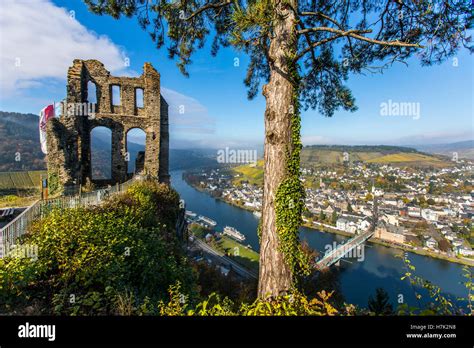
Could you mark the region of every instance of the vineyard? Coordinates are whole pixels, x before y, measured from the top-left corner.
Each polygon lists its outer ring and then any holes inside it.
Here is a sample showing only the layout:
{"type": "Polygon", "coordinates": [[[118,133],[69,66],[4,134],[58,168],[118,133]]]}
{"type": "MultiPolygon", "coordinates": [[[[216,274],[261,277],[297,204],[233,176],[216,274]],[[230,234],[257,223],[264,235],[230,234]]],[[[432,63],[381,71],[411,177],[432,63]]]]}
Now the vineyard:
{"type": "Polygon", "coordinates": [[[46,171],[24,171],[20,172],[0,172],[0,191],[8,190],[29,189],[33,189],[40,188],[41,180],[41,175],[46,176],[46,171]]]}

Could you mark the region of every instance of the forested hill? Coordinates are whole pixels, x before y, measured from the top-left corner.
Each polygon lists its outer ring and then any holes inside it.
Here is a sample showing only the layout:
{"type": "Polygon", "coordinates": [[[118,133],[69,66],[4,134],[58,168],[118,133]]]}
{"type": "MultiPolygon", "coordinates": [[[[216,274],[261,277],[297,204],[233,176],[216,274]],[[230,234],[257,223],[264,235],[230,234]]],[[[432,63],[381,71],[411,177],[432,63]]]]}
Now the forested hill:
{"type": "MultiPolygon", "coordinates": [[[[38,115],[9,112],[0,111],[0,172],[12,171],[41,170],[46,170],[45,157],[40,148],[38,123],[39,119],[38,115]],[[15,161],[15,156],[18,152],[20,155],[19,161],[15,161]]],[[[207,166],[216,164],[216,160],[205,153],[195,150],[182,150],[170,149],[170,170],[195,168],[201,166],[207,166]]],[[[105,137],[93,141],[93,160],[102,163],[110,163],[110,151],[111,145],[110,138],[105,137]]],[[[134,164],[136,153],[144,150],[144,146],[136,143],[130,142],[128,146],[130,153],[131,164],[134,164]]],[[[107,168],[104,164],[102,171],[106,176],[110,170],[110,164],[107,168]]]]}
{"type": "Polygon", "coordinates": [[[0,111],[0,171],[27,170],[38,170],[45,169],[44,156],[40,148],[38,123],[39,119],[38,115],[9,112],[0,111]]]}

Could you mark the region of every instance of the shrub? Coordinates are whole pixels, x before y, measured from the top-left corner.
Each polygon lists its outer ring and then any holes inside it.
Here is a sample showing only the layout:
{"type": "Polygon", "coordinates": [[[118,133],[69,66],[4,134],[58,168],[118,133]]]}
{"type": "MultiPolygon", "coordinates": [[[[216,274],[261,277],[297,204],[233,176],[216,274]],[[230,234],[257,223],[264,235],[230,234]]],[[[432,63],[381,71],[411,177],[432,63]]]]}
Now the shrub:
{"type": "Polygon", "coordinates": [[[160,301],[158,305],[160,315],[177,316],[234,316],[236,315],[243,316],[330,316],[337,315],[339,311],[330,304],[331,293],[323,291],[317,293],[317,297],[310,299],[297,291],[268,300],[257,299],[250,303],[242,303],[235,309],[235,305],[228,297],[222,298],[219,294],[213,293],[193,307],[188,301],[186,296],[181,293],[181,285],[178,283],[170,287],[169,292],[169,302],[160,301]]]}
{"type": "Polygon", "coordinates": [[[22,308],[24,312],[34,298],[41,303],[39,314],[60,314],[85,315],[125,313],[124,298],[133,299],[132,307],[137,308],[147,301],[158,301],[166,295],[169,285],[179,281],[188,294],[195,293],[194,273],[188,264],[175,235],[175,227],[179,206],[179,198],[175,191],[164,185],[148,182],[134,184],[126,193],[113,196],[101,207],[54,210],[45,218],[37,222],[25,237],[24,242],[38,246],[37,261],[24,258],[6,257],[0,264],[0,312],[11,313],[13,308],[22,308]]]}

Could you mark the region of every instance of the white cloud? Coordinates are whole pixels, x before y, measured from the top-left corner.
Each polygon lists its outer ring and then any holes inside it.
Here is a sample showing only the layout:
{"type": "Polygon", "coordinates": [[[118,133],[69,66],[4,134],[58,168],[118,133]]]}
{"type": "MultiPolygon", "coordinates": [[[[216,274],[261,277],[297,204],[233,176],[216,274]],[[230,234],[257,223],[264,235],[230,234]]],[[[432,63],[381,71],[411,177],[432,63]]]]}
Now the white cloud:
{"type": "MultiPolygon", "coordinates": [[[[3,13],[0,17],[0,93],[2,101],[9,100],[31,100],[28,91],[45,86],[50,92],[54,88],[65,85],[67,71],[74,59],[96,59],[101,61],[107,69],[116,75],[129,76],[140,75],[124,65],[126,56],[121,48],[104,35],[100,35],[90,30],[80,23],[69,10],[57,6],[49,0],[0,0],[0,9],[3,13]]],[[[161,92],[170,106],[170,130],[172,134],[179,133],[185,142],[197,137],[215,133],[215,119],[209,116],[207,108],[196,99],[173,90],[162,87],[161,92]]],[[[51,101],[46,97],[42,96],[32,104],[44,105],[51,101]]]]}
{"type": "Polygon", "coordinates": [[[305,146],[310,145],[325,145],[334,143],[334,139],[330,139],[326,137],[318,135],[303,135],[302,138],[302,142],[305,146]]]}
{"type": "Polygon", "coordinates": [[[65,80],[68,68],[74,59],[97,59],[103,62],[108,69],[114,72],[123,72],[126,68],[124,62],[125,53],[106,36],[101,36],[89,30],[80,23],[64,8],[57,7],[48,0],[2,0],[0,7],[2,14],[0,18],[0,91],[3,97],[21,94],[23,90],[40,86],[49,78],[65,80]]]}
{"type": "Polygon", "coordinates": [[[215,133],[215,120],[213,117],[209,116],[207,108],[194,98],[185,95],[170,89],[162,87],[161,92],[169,105],[170,132],[177,133],[210,134],[215,133]]]}

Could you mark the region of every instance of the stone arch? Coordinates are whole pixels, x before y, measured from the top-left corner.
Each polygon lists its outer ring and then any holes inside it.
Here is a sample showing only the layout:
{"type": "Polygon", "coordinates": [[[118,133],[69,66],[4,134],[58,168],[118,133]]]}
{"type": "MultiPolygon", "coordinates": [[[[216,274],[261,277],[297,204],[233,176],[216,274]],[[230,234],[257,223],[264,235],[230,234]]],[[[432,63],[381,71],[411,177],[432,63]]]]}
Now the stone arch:
{"type": "Polygon", "coordinates": [[[103,180],[112,180],[113,156],[112,142],[113,134],[113,129],[104,125],[96,125],[90,128],[90,177],[92,181],[103,180]]]}
{"type": "Polygon", "coordinates": [[[127,174],[129,175],[134,173],[143,172],[145,165],[146,143],[147,134],[145,130],[141,127],[135,126],[126,130],[125,137],[126,158],[127,162],[127,174]]]}

